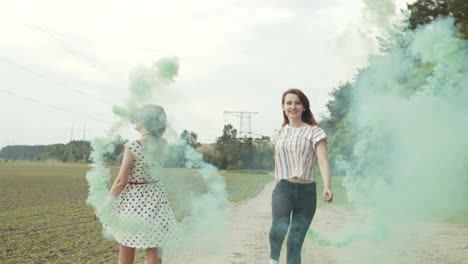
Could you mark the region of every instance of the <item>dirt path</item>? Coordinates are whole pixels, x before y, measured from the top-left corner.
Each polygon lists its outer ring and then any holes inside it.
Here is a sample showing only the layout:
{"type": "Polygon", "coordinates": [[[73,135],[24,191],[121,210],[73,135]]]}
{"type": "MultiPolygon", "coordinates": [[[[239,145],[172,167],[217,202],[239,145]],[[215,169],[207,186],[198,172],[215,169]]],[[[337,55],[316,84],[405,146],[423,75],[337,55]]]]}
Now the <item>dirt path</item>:
{"type": "MultiPolygon", "coordinates": [[[[383,241],[358,241],[341,248],[322,246],[307,238],[303,247],[302,263],[341,264],[369,263],[390,264],[409,263],[440,264],[468,264],[468,226],[463,227],[445,224],[427,224],[415,223],[410,230],[400,230],[394,241],[391,234],[383,241]]],[[[274,183],[269,183],[257,196],[241,204],[233,204],[229,209],[230,228],[226,232],[223,250],[214,254],[203,254],[199,252],[180,252],[176,255],[172,255],[165,258],[165,263],[180,264],[267,264],[269,259],[269,249],[268,234],[271,223],[271,213],[270,202],[274,183]]],[[[332,205],[328,205],[318,209],[312,224],[313,229],[318,231],[325,236],[332,238],[340,233],[342,228],[350,223],[362,224],[360,218],[340,207],[332,205]]],[[[283,252],[280,260],[282,264],[286,263],[284,259],[285,253],[283,252]]]]}

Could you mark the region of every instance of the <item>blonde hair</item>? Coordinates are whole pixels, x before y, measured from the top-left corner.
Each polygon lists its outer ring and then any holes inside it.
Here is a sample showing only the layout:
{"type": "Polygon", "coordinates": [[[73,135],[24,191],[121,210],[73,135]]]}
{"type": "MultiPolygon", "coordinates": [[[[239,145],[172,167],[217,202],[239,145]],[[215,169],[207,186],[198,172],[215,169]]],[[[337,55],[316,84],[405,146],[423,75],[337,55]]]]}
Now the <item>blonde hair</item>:
{"type": "Polygon", "coordinates": [[[167,123],[166,114],[162,106],[156,105],[144,105],[133,112],[132,119],[138,124],[142,126],[152,135],[156,137],[161,137],[164,133],[166,129],[167,123]]]}

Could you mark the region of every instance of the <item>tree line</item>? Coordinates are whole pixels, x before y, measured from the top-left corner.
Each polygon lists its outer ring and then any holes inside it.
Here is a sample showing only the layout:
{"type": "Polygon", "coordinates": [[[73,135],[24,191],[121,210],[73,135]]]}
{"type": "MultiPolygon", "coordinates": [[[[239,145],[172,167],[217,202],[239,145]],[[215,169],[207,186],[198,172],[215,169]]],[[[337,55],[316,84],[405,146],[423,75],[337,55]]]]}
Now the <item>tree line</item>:
{"type": "Polygon", "coordinates": [[[15,145],[3,147],[0,151],[0,158],[5,161],[12,160],[47,161],[45,160],[50,160],[62,162],[87,162],[91,151],[90,141],[76,140],[78,141],[71,141],[66,144],[38,145],[15,145]]]}
{"type": "MultiPolygon", "coordinates": [[[[198,142],[198,135],[194,132],[190,132],[185,130],[180,134],[180,138],[203,155],[205,161],[210,163],[216,166],[220,169],[233,170],[241,169],[262,170],[272,170],[274,165],[273,158],[273,147],[269,141],[269,137],[255,138],[237,138],[237,130],[229,124],[224,126],[222,135],[212,144],[202,144],[198,142]]],[[[77,140],[64,144],[40,145],[26,146],[28,145],[16,145],[3,147],[0,151],[0,157],[3,161],[16,160],[39,161],[76,162],[81,162],[85,163],[90,162],[90,156],[92,149],[90,141],[77,140]]],[[[185,167],[186,160],[184,154],[185,148],[185,144],[170,144],[168,148],[168,158],[165,165],[167,167],[180,168],[185,167]]],[[[119,164],[122,158],[124,144],[128,141],[118,137],[115,142],[116,150],[106,158],[110,164],[119,164]]]]}

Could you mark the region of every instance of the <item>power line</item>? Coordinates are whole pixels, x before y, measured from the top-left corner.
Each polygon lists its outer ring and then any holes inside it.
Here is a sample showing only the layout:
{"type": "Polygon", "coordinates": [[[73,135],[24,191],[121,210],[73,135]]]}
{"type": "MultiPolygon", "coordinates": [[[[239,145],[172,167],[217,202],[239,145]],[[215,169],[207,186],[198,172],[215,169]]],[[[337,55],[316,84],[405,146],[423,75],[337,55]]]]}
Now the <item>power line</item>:
{"type": "MultiPolygon", "coordinates": [[[[29,25],[27,24],[23,24],[29,28],[35,30],[41,33],[46,36],[46,38],[64,50],[72,55],[77,57],[85,62],[101,71],[107,75],[112,75],[110,76],[120,81],[120,76],[119,76],[103,66],[98,64],[96,60],[90,57],[83,54],[76,49],[66,44],[62,41],[55,37],[51,32],[44,29],[34,24],[29,25]]],[[[214,130],[219,131],[203,122],[199,121],[208,128],[214,130]]]]}
{"type": "MultiPolygon", "coordinates": [[[[44,35],[49,40],[72,55],[77,57],[100,71],[113,78],[121,81],[120,75],[114,73],[105,67],[101,65],[94,59],[90,57],[85,55],[76,49],[60,40],[56,37],[49,31],[34,24],[23,24],[29,28],[37,31],[44,35]]],[[[218,130],[206,124],[203,124],[208,128],[218,131],[218,130]]]]}
{"type": "Polygon", "coordinates": [[[94,59],[84,54],[67,44],[57,38],[51,33],[45,29],[42,28],[34,24],[24,24],[25,26],[42,34],[49,40],[70,54],[79,58],[91,66],[100,71],[109,77],[117,81],[121,82],[125,86],[126,81],[122,79],[115,73],[105,67],[101,65],[94,59]]]}
{"type": "MultiPolygon", "coordinates": [[[[70,87],[58,81],[48,77],[40,73],[34,71],[8,59],[3,57],[0,57],[0,61],[34,75],[46,81],[56,84],[56,85],[70,90],[81,95],[91,98],[100,102],[107,105],[113,105],[113,104],[100,98],[87,93],[75,88],[70,87]]],[[[28,100],[31,99],[30,101],[36,99],[26,98],[24,96],[18,95],[17,95],[17,97],[28,100]]],[[[7,91],[3,91],[3,92],[13,96],[16,96],[16,95],[11,92],[7,91]]],[[[207,125],[204,126],[206,127],[213,130],[219,131],[219,130],[207,125]]],[[[182,131],[187,129],[185,128],[175,127],[177,129],[182,131]]],[[[41,105],[48,104],[46,103],[40,102],[41,105]]],[[[55,106],[53,108],[57,109],[55,106]]],[[[46,105],[49,106],[51,105],[46,105]]],[[[63,109],[58,109],[61,110],[63,109]]]]}
{"type": "MultiPolygon", "coordinates": [[[[122,78],[117,74],[108,69],[104,66],[99,64],[96,60],[82,53],[76,49],[62,41],[56,37],[50,31],[40,27],[34,24],[24,24],[25,26],[42,34],[50,41],[59,47],[63,49],[68,53],[82,60],[91,66],[105,74],[109,77],[118,81],[121,82],[122,78]]],[[[219,131],[219,130],[203,122],[199,121],[201,123],[207,128],[214,130],[219,131]]],[[[111,103],[106,102],[107,105],[111,103]]],[[[125,86],[127,85],[123,84],[125,86]]]]}
{"type": "Polygon", "coordinates": [[[70,87],[60,82],[46,76],[40,73],[34,71],[19,64],[7,59],[3,57],[0,57],[0,61],[1,61],[15,67],[32,74],[42,79],[53,83],[57,85],[70,90],[81,95],[91,98],[100,102],[104,104],[110,105],[114,105],[113,104],[96,96],[87,93],[75,88],[70,87]]]}
{"type": "Polygon", "coordinates": [[[258,112],[237,111],[224,111],[225,114],[229,114],[240,118],[240,122],[239,133],[240,138],[244,138],[246,136],[251,138],[253,133],[252,132],[252,125],[251,120],[252,116],[258,114],[258,112]]]}
{"type": "MultiPolygon", "coordinates": [[[[67,113],[68,113],[88,119],[99,123],[103,123],[110,124],[111,122],[88,115],[71,110],[58,106],[54,105],[35,99],[6,90],[0,89],[0,93],[6,94],[11,96],[32,102],[39,105],[47,107],[67,113]]],[[[199,139],[203,140],[203,139],[207,140],[210,139],[214,140],[218,137],[217,136],[209,137],[211,136],[201,135],[197,133],[199,139]]],[[[171,126],[174,128],[182,131],[183,129],[179,127],[177,127],[171,126]]],[[[84,130],[83,133],[85,133],[84,130]]]]}
{"type": "Polygon", "coordinates": [[[87,119],[95,121],[101,123],[110,123],[107,121],[102,119],[96,118],[92,116],[74,111],[54,105],[38,100],[28,97],[9,91],[1,89],[0,88],[0,92],[8,95],[26,100],[37,104],[51,108],[62,111],[63,112],[69,113],[86,118],[87,119]]]}
{"type": "Polygon", "coordinates": [[[83,139],[81,140],[86,141],[86,124],[83,125],[83,128],[74,128],[73,124],[72,123],[71,132],[71,137],[70,141],[73,141],[74,135],[74,131],[82,131],[83,133],[83,139]]]}
{"type": "MultiPolygon", "coordinates": [[[[199,119],[198,118],[197,122],[204,126],[204,127],[217,132],[218,133],[222,131],[222,129],[218,129],[214,128],[211,124],[209,124],[206,122],[199,119]]],[[[190,113],[192,112],[184,112],[184,118],[188,117],[186,116],[190,116],[194,117],[195,116],[190,113]]],[[[177,112],[176,115],[178,114],[177,112]]]]}

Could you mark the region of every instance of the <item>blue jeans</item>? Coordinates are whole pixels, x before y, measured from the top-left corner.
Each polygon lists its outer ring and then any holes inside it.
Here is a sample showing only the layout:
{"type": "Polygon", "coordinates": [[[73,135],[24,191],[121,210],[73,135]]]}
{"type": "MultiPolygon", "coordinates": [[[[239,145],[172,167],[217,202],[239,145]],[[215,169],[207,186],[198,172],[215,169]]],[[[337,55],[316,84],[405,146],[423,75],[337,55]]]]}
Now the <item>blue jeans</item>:
{"type": "Polygon", "coordinates": [[[301,264],[301,251],[304,239],[316,210],[316,203],[317,199],[315,183],[305,184],[292,183],[284,179],[277,183],[272,195],[272,226],[269,235],[271,251],[270,255],[271,259],[279,260],[280,252],[285,236],[289,229],[287,244],[287,264],[301,264]]]}

